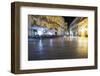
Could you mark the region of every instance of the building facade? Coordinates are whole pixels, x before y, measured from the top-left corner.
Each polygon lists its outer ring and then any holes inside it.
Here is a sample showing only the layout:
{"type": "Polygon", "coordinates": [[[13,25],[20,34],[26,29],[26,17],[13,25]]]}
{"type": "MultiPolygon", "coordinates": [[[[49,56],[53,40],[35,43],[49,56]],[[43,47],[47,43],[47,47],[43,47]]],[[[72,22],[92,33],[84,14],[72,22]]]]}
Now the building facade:
{"type": "Polygon", "coordinates": [[[88,18],[86,17],[77,17],[77,19],[76,17],[70,25],[70,36],[75,36],[84,37],[88,37],[88,18]]]}
{"type": "Polygon", "coordinates": [[[33,15],[29,15],[28,18],[28,36],[42,35],[55,35],[60,36],[64,35],[66,27],[67,27],[67,25],[65,26],[64,18],[61,16],[45,16],[33,15]]]}

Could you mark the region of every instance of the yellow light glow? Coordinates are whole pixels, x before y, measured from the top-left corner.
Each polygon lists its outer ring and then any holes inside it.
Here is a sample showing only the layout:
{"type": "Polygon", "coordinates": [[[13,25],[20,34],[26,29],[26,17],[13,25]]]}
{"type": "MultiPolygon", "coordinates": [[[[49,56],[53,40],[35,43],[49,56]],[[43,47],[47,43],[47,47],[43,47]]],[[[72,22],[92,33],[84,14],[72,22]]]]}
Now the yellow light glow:
{"type": "Polygon", "coordinates": [[[85,32],[85,28],[81,28],[80,32],[81,30],[81,32],[85,32]]]}
{"type": "Polygon", "coordinates": [[[79,31],[80,36],[85,37],[86,33],[86,28],[84,27],[82,27],[79,31]]]}

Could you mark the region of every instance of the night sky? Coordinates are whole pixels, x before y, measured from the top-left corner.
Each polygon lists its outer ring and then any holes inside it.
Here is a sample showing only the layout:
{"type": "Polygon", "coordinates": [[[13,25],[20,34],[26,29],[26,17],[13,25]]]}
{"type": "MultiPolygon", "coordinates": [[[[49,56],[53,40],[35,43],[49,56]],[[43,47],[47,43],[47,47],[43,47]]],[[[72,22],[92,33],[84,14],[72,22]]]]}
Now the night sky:
{"type": "Polygon", "coordinates": [[[70,24],[76,17],[66,17],[64,16],[65,23],[66,21],[68,24],[68,28],[70,24]]]}

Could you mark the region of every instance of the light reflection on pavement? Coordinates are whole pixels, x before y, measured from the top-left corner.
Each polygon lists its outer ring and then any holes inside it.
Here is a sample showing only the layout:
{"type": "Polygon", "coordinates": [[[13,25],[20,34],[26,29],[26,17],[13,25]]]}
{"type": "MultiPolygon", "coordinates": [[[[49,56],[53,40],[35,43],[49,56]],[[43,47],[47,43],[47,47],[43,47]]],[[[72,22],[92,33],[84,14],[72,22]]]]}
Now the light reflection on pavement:
{"type": "Polygon", "coordinates": [[[58,59],[68,59],[83,58],[87,58],[88,56],[88,38],[84,37],[59,37],[57,38],[52,38],[48,39],[50,38],[44,39],[29,39],[28,42],[28,59],[31,60],[43,60],[58,59]]]}

